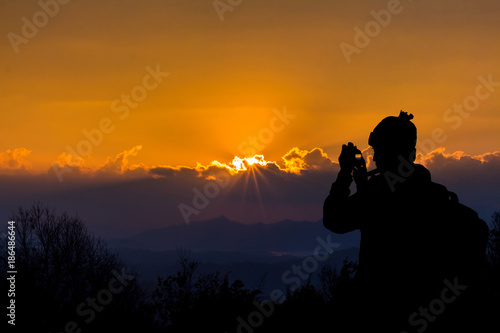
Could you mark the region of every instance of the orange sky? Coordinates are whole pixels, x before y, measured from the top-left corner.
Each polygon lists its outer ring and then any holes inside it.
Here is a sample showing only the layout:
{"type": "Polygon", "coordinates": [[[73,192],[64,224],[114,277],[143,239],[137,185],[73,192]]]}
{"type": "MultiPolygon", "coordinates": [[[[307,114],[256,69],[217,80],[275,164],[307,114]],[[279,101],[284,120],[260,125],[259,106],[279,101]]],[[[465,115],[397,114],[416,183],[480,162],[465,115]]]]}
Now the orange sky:
{"type": "Polygon", "coordinates": [[[500,84],[485,86],[483,80],[500,82],[499,1],[460,1],[402,0],[388,22],[370,40],[347,60],[340,47],[341,42],[355,45],[355,27],[362,28],[375,18],[369,12],[387,10],[389,1],[282,1],[247,0],[223,14],[223,22],[211,1],[94,1],[71,1],[51,8],[53,16],[42,22],[35,36],[23,36],[25,21],[44,20],[37,1],[6,0],[0,2],[0,31],[3,37],[0,46],[0,151],[6,159],[15,152],[24,156],[25,167],[43,173],[71,147],[74,151],[86,138],[82,132],[101,127],[102,138],[96,134],[89,154],[83,157],[86,165],[94,168],[105,163],[107,158],[141,145],[140,153],[130,157],[132,163],[150,165],[194,165],[215,160],[230,162],[253,137],[261,138],[257,142],[267,160],[278,160],[293,147],[304,149],[322,147],[329,156],[337,157],[342,144],[349,140],[365,148],[369,133],[384,116],[398,114],[400,108],[414,114],[420,139],[432,138],[432,130],[440,127],[447,137],[438,144],[451,153],[460,150],[474,156],[500,149],[500,84]],[[447,110],[458,104],[479,102],[461,115],[447,110]],[[135,93],[139,100],[126,106],[122,96],[135,93]],[[280,121],[273,119],[285,111],[294,116],[280,121]]]}

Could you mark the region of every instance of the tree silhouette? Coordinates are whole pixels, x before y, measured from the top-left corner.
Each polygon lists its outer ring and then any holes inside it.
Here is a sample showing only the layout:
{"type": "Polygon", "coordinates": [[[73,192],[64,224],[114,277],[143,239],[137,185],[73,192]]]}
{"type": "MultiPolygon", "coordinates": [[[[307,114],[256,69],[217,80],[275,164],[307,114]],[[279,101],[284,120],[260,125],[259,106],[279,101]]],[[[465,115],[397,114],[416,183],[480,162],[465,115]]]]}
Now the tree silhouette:
{"type": "MultiPolygon", "coordinates": [[[[86,304],[89,298],[95,298],[100,290],[106,290],[114,276],[113,271],[120,272],[125,266],[121,260],[108,249],[104,241],[91,235],[79,217],[72,217],[65,213],[57,214],[55,210],[38,203],[27,209],[20,207],[9,219],[15,221],[16,245],[16,302],[17,314],[16,327],[24,329],[34,329],[43,332],[63,332],[67,323],[73,321],[83,331],[97,331],[111,324],[113,317],[124,312],[132,313],[141,299],[142,293],[136,281],[130,281],[125,291],[114,297],[112,302],[102,311],[94,310],[91,316],[92,306],[86,304]],[[76,309],[83,303],[81,310],[89,313],[84,316],[78,315],[76,309]]],[[[6,243],[1,245],[2,257],[2,267],[6,267],[6,243]]],[[[120,325],[124,323],[123,318],[112,326],[120,325]]],[[[7,280],[2,277],[2,284],[7,280]]]]}
{"type": "Polygon", "coordinates": [[[488,267],[486,279],[486,286],[484,292],[488,295],[485,298],[488,304],[487,309],[488,309],[487,314],[488,320],[495,324],[496,328],[500,326],[498,315],[500,312],[500,209],[492,214],[492,220],[488,245],[488,267]]]}
{"type": "Polygon", "coordinates": [[[252,303],[261,292],[257,290],[250,290],[245,288],[243,283],[239,280],[229,283],[228,273],[215,272],[211,273],[198,273],[200,262],[190,259],[190,251],[179,250],[178,253],[180,269],[175,273],[164,278],[159,277],[156,289],[153,294],[153,306],[158,325],[167,332],[224,331],[236,331],[237,317],[252,309],[252,303]]]}
{"type": "MultiPolygon", "coordinates": [[[[156,290],[147,298],[135,279],[130,280],[127,286],[88,323],[75,312],[78,305],[99,294],[101,290],[109,288],[109,280],[114,278],[113,271],[120,271],[125,266],[119,257],[108,249],[105,242],[89,233],[82,221],[65,213],[58,214],[53,210],[40,204],[36,204],[28,209],[19,208],[10,218],[16,222],[16,264],[18,273],[16,282],[17,326],[27,331],[54,332],[64,332],[68,321],[75,321],[80,332],[138,331],[143,332],[193,332],[198,331],[221,332],[309,332],[327,329],[336,332],[363,332],[359,327],[356,272],[357,264],[345,259],[342,266],[337,269],[325,264],[317,275],[311,274],[307,282],[296,290],[288,289],[283,303],[274,305],[271,311],[267,305],[267,315],[262,314],[263,322],[256,326],[242,325],[252,313],[263,312],[256,304],[261,304],[268,295],[263,295],[259,289],[247,289],[241,280],[230,282],[229,272],[201,272],[202,263],[191,258],[191,253],[186,250],[178,250],[178,272],[164,277],[158,277],[156,290]],[[320,283],[314,284],[314,279],[320,283]]],[[[478,331],[485,332],[498,325],[497,315],[500,311],[500,210],[493,214],[488,247],[488,264],[483,276],[483,287],[472,299],[475,310],[485,314],[478,316],[482,321],[474,324],[478,331]]],[[[6,267],[6,238],[2,239],[0,264],[6,267]]],[[[2,270],[0,283],[4,288],[7,274],[2,270]]],[[[426,332],[440,331],[438,326],[429,326],[426,332]]],[[[461,313],[464,317],[471,315],[469,307],[461,313]]],[[[385,304],[381,298],[379,304],[385,304]]],[[[456,326],[461,327],[458,320],[456,326]]]]}
{"type": "Polygon", "coordinates": [[[319,275],[319,278],[321,282],[321,291],[323,295],[325,302],[331,302],[342,296],[337,294],[348,287],[345,285],[349,285],[357,269],[357,264],[345,258],[341,267],[340,271],[328,265],[323,266],[319,275]]]}
{"type": "Polygon", "coordinates": [[[500,209],[492,214],[492,227],[490,230],[490,236],[488,242],[488,259],[491,265],[497,267],[495,268],[500,268],[500,209]]]}

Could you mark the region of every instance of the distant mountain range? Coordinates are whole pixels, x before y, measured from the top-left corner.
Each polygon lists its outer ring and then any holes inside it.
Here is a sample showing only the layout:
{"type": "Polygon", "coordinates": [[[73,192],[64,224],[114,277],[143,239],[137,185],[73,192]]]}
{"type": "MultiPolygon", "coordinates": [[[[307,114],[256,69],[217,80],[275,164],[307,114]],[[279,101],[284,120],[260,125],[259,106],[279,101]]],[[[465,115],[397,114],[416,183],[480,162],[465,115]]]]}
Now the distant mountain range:
{"type": "Polygon", "coordinates": [[[326,241],[328,236],[330,242],[338,244],[337,249],[345,249],[359,246],[360,234],[356,232],[340,235],[335,234],[325,229],[321,221],[312,222],[308,221],[296,221],[286,220],[270,224],[257,223],[253,224],[243,224],[229,220],[224,215],[218,218],[197,222],[193,222],[188,225],[174,225],[159,229],[148,230],[127,238],[107,240],[110,247],[115,248],[139,249],[153,251],[171,251],[181,248],[199,252],[213,251],[220,252],[229,252],[258,253],[278,255],[294,255],[299,256],[311,254],[318,245],[318,237],[326,241]]]}
{"type": "MultiPolygon", "coordinates": [[[[148,230],[127,238],[107,240],[108,245],[118,252],[128,266],[138,273],[142,285],[149,291],[154,290],[158,276],[164,277],[179,270],[177,250],[182,249],[190,251],[190,258],[201,263],[200,272],[230,272],[231,280],[240,279],[249,287],[256,287],[265,276],[263,290],[266,295],[274,288],[287,288],[283,281],[283,274],[294,265],[301,265],[303,257],[311,256],[322,241],[330,244],[335,243],[333,253],[321,264],[339,268],[346,257],[357,262],[360,235],[358,231],[338,236],[324,228],[322,221],[296,221],[286,220],[271,224],[242,224],[222,217],[196,222],[186,225],[174,225],[159,229],[148,230]]],[[[319,273],[321,269],[318,265],[315,275],[319,273]]],[[[317,283],[317,275],[312,282],[317,283]]],[[[326,253],[322,247],[321,252],[326,253]]]]}

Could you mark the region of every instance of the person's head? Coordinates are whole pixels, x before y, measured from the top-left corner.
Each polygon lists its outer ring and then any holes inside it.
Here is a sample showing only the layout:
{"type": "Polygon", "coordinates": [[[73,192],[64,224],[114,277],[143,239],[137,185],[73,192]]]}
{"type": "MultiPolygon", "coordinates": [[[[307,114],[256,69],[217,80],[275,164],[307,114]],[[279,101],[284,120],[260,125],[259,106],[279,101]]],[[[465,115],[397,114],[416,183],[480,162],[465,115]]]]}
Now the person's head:
{"type": "Polygon", "coordinates": [[[398,117],[390,116],[383,119],[374,129],[370,135],[368,143],[374,150],[374,160],[378,169],[382,171],[394,169],[401,163],[400,159],[402,158],[410,162],[414,162],[415,158],[416,150],[417,130],[415,126],[411,121],[414,115],[401,111],[398,117]]]}

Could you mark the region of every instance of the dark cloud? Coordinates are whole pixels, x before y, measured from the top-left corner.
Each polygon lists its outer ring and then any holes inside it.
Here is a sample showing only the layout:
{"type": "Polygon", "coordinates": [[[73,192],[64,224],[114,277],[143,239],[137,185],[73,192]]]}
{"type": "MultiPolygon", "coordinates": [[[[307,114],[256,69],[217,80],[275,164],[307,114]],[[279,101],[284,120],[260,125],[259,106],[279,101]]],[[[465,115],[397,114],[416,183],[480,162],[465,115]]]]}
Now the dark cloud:
{"type": "Polygon", "coordinates": [[[478,211],[483,219],[489,221],[494,210],[500,209],[500,151],[473,156],[463,152],[445,153],[445,148],[439,148],[430,153],[425,156],[418,156],[418,161],[427,167],[431,172],[433,181],[446,185],[450,190],[458,194],[460,201],[473,208],[478,211]]]}
{"type": "Polygon", "coordinates": [[[167,177],[183,175],[187,175],[192,177],[196,177],[200,173],[193,168],[185,167],[181,167],[159,166],[157,167],[153,167],[148,170],[148,173],[153,176],[162,177],[167,177]]]}
{"type": "MultiPolygon", "coordinates": [[[[193,221],[225,215],[231,219],[247,223],[263,222],[268,223],[284,219],[305,220],[317,220],[321,218],[323,202],[339,169],[337,164],[319,148],[308,150],[294,148],[285,154],[281,162],[267,162],[262,158],[242,162],[246,170],[236,170],[235,161],[226,164],[215,161],[207,165],[200,164],[190,167],[128,165],[126,158],[140,149],[136,147],[107,160],[104,166],[92,171],[79,161],[72,161],[73,172],[66,174],[63,182],[59,182],[52,172],[46,174],[0,175],[2,186],[0,190],[0,211],[5,221],[9,212],[21,205],[28,205],[38,200],[80,216],[95,230],[109,237],[134,233],[146,229],[185,223],[185,217],[178,206],[190,207],[189,219],[193,221]]],[[[488,153],[478,156],[471,156],[461,152],[447,154],[442,148],[423,156],[419,154],[417,161],[430,169],[434,181],[439,182],[458,194],[461,201],[479,212],[483,219],[488,220],[493,211],[500,208],[500,152],[488,153]]]]}

